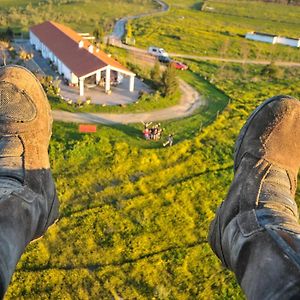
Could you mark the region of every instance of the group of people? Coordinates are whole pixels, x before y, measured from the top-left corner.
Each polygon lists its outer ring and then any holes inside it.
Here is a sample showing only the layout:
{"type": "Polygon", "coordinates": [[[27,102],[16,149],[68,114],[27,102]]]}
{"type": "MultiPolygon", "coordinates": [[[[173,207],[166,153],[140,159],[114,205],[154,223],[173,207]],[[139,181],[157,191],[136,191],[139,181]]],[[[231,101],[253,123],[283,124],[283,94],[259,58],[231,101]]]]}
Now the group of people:
{"type": "MultiPolygon", "coordinates": [[[[162,127],[161,129],[161,124],[159,123],[156,124],[151,127],[149,126],[153,123],[151,122],[142,122],[144,126],[143,133],[145,139],[148,140],[152,140],[157,141],[161,139],[164,129],[162,127]]],[[[173,134],[169,134],[166,142],[164,143],[163,144],[164,147],[168,145],[171,146],[173,145],[173,134]]]]}
{"type": "Polygon", "coordinates": [[[147,122],[149,123],[142,122],[144,126],[143,134],[146,140],[156,140],[154,141],[160,140],[161,137],[163,132],[163,128],[161,128],[161,124],[159,123],[158,123],[151,127],[148,127],[153,123],[151,122],[147,122]]]}

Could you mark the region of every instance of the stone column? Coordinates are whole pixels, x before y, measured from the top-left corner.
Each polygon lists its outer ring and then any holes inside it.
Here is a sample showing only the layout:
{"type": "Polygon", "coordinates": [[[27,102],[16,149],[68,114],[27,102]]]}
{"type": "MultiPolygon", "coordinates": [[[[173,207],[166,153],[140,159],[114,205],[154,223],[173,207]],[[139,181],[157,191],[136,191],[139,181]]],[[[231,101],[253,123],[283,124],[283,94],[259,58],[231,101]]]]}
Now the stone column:
{"type": "Polygon", "coordinates": [[[84,95],[84,78],[79,78],[79,86],[80,94],[79,92],[80,96],[82,96],[84,95]]]}
{"type": "Polygon", "coordinates": [[[101,79],[101,72],[99,69],[96,73],[96,84],[98,85],[101,79]]]}
{"type": "Polygon", "coordinates": [[[111,71],[110,66],[107,66],[106,71],[105,87],[105,92],[109,92],[110,90],[110,73],[111,71]]]}
{"type": "Polygon", "coordinates": [[[129,91],[132,92],[134,91],[134,82],[135,76],[131,75],[130,77],[129,86],[129,91]]]}

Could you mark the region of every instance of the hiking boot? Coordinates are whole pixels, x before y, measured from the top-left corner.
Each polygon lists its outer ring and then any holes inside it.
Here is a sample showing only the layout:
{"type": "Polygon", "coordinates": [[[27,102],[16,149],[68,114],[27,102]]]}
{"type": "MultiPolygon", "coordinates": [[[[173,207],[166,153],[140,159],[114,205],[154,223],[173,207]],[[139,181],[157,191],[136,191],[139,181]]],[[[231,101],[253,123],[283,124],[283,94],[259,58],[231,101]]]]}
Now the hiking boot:
{"type": "Polygon", "coordinates": [[[300,231],[298,210],[294,199],[297,186],[297,176],[300,165],[300,102],[288,96],[277,96],[266,101],[254,111],[242,129],[236,143],[234,158],[234,178],[225,201],[221,204],[210,227],[209,242],[214,252],[220,259],[225,267],[233,270],[248,299],[290,299],[294,297],[300,297],[300,231]]]}
{"type": "Polygon", "coordinates": [[[41,85],[33,74],[21,66],[7,66],[0,69],[0,191],[0,296],[4,294],[16,264],[26,246],[30,241],[43,235],[47,229],[58,217],[58,202],[54,182],[51,174],[48,153],[48,148],[52,130],[52,118],[49,103],[41,85]]]}

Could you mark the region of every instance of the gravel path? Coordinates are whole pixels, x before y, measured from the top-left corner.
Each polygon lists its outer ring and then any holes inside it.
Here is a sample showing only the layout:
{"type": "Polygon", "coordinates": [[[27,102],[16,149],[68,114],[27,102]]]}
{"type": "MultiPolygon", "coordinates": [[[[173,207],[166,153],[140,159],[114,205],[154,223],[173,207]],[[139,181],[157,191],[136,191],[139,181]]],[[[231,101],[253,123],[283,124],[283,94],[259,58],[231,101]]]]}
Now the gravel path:
{"type": "Polygon", "coordinates": [[[53,118],[58,121],[70,122],[79,123],[91,123],[112,124],[123,123],[121,124],[137,123],[142,121],[146,122],[153,121],[157,121],[181,118],[191,115],[198,107],[205,104],[205,100],[200,96],[198,92],[185,82],[182,80],[179,81],[180,87],[182,93],[180,103],[177,105],[168,108],[142,113],[128,113],[124,114],[102,113],[72,113],[64,111],[53,111],[53,118]]]}

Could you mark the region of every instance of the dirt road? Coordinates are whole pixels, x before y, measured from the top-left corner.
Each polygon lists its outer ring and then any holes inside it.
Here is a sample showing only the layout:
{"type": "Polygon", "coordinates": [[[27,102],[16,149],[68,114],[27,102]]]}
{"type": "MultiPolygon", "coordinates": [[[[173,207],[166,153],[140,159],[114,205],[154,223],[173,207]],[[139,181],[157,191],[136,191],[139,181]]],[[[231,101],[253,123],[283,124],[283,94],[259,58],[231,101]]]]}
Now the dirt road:
{"type": "MultiPolygon", "coordinates": [[[[185,54],[174,53],[170,53],[168,54],[172,57],[177,57],[182,58],[199,60],[208,61],[214,61],[227,62],[243,64],[247,64],[268,65],[274,63],[275,65],[289,67],[300,67],[300,63],[298,62],[279,61],[263,60],[240,59],[230,58],[217,57],[209,56],[201,56],[185,54]]],[[[117,46],[127,50],[138,55],[147,55],[147,50],[142,49],[130,46],[121,43],[117,45],[117,46]]]]}
{"type": "Polygon", "coordinates": [[[180,87],[182,93],[181,98],[179,104],[165,109],[157,110],[149,112],[141,113],[114,114],[108,113],[72,113],[64,111],[53,111],[53,116],[55,120],[59,121],[79,123],[93,123],[110,124],[123,123],[121,124],[137,123],[142,121],[146,122],[153,121],[157,121],[181,118],[191,115],[198,107],[205,104],[205,101],[202,96],[200,96],[198,92],[185,82],[181,80],[179,81],[180,87]]]}
{"type": "Polygon", "coordinates": [[[154,0],[161,6],[159,7],[161,8],[154,12],[141,14],[134,16],[125,17],[117,21],[114,27],[114,29],[111,35],[111,37],[121,40],[121,39],[125,33],[125,27],[128,20],[130,20],[139,18],[147,16],[157,15],[157,14],[165,12],[169,10],[169,5],[163,1],[159,0],[154,0]]]}

